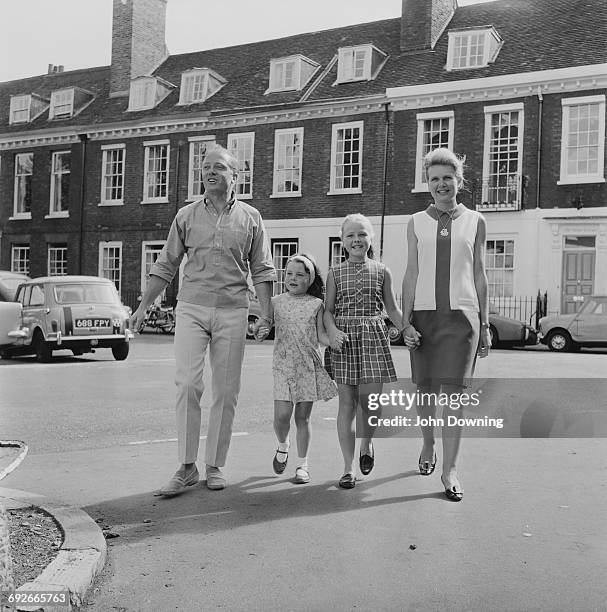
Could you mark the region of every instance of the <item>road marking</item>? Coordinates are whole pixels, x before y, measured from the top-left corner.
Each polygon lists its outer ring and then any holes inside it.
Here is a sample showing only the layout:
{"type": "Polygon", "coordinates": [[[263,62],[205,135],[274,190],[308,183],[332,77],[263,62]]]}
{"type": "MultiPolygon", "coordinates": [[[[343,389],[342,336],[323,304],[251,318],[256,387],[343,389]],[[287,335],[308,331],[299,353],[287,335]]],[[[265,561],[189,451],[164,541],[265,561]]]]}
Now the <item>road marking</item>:
{"type": "MultiPolygon", "coordinates": [[[[179,440],[176,438],[171,438],[169,439],[160,439],[148,440],[129,442],[128,445],[138,445],[151,444],[172,442],[176,442],[179,440]]],[[[233,432],[231,437],[246,436],[250,434],[247,432],[233,432]]],[[[200,436],[200,440],[206,440],[207,436],[200,436]]]]}

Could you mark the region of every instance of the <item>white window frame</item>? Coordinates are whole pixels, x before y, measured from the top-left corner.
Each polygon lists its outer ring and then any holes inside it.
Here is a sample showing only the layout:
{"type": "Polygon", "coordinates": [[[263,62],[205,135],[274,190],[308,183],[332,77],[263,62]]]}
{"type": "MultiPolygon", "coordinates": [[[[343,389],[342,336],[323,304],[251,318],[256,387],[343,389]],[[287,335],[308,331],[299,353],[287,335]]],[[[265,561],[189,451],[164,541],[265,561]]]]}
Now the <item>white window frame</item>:
{"type": "Polygon", "coordinates": [[[606,96],[603,94],[591,96],[567,98],[562,99],[562,131],[561,150],[560,179],[556,185],[572,184],[605,183],[605,102],[606,96]],[[569,124],[572,107],[579,106],[598,105],[598,123],[597,134],[598,140],[596,144],[597,150],[597,172],[585,174],[568,174],[568,151],[571,138],[569,130],[569,124]]]}
{"type": "Polygon", "coordinates": [[[496,298],[510,298],[514,297],[514,286],[516,267],[516,240],[514,236],[492,236],[485,239],[485,267],[487,272],[488,280],[487,290],[489,299],[496,298]],[[497,267],[495,260],[493,266],[489,265],[488,259],[491,255],[488,249],[488,242],[496,243],[503,242],[504,250],[502,254],[496,254],[495,258],[499,256],[503,257],[503,264],[497,267]],[[505,283],[503,274],[501,283],[492,282],[493,276],[492,272],[507,272],[511,278],[511,283],[505,283]],[[512,264],[510,267],[506,266],[506,261],[508,256],[512,256],[512,264]],[[512,253],[507,253],[507,243],[512,242],[512,253]],[[501,287],[502,296],[495,292],[495,287],[501,287]],[[509,288],[510,294],[506,295],[505,288],[509,288]]]}
{"type": "Polygon", "coordinates": [[[493,62],[497,56],[502,45],[501,39],[493,27],[479,29],[448,31],[448,49],[446,70],[452,71],[482,68],[493,62]],[[474,36],[483,36],[482,47],[483,50],[481,63],[473,65],[469,64],[471,39],[474,36]],[[467,51],[465,64],[460,66],[455,66],[455,52],[457,41],[464,37],[468,39],[466,47],[467,51]],[[492,55],[491,51],[491,37],[495,40],[497,46],[492,55]]]}
{"type": "Polygon", "coordinates": [[[29,275],[30,271],[30,244],[17,244],[15,245],[11,245],[11,272],[21,273],[29,275]]]}
{"type": "Polygon", "coordinates": [[[270,63],[270,72],[268,92],[292,91],[300,89],[301,73],[301,59],[297,56],[291,56],[283,58],[272,59],[270,63]],[[286,75],[289,66],[292,66],[292,70],[291,83],[288,85],[286,75]]]}
{"type": "MultiPolygon", "coordinates": [[[[122,241],[100,241],[98,253],[99,253],[98,266],[98,276],[111,280],[115,285],[120,295],[121,289],[122,257],[122,241]],[[118,249],[118,258],[119,264],[117,269],[118,275],[117,279],[107,275],[104,265],[104,257],[105,251],[111,249],[118,249]]],[[[108,268],[107,271],[113,271],[117,268],[108,268]]]]}
{"type": "Polygon", "coordinates": [[[32,96],[29,94],[23,95],[11,96],[10,100],[9,123],[10,124],[28,123],[31,119],[32,96]],[[26,118],[17,120],[15,117],[16,113],[22,113],[26,111],[26,118]],[[24,107],[19,107],[19,103],[23,101],[26,103],[24,107]]]}
{"type": "MultiPolygon", "coordinates": [[[[59,188],[59,198],[61,198],[61,182],[63,175],[71,175],[71,151],[66,150],[64,151],[57,151],[52,153],[51,164],[51,169],[49,213],[46,217],[69,217],[69,202],[65,210],[55,210],[55,199],[57,195],[57,191],[59,188]],[[70,170],[57,172],[55,166],[57,158],[62,155],[66,155],[70,156],[70,170]]],[[[67,195],[69,201],[69,188],[67,195]]]]}
{"type": "MultiPolygon", "coordinates": [[[[149,270],[157,258],[160,252],[166,243],[166,240],[154,240],[150,241],[142,241],[141,269],[140,286],[141,295],[145,292],[149,278],[149,270]],[[148,267],[147,253],[156,253],[156,257],[149,267],[148,267]]],[[[155,299],[154,303],[160,304],[166,300],[166,289],[155,299]]]]}
{"type": "Polygon", "coordinates": [[[142,204],[157,203],[169,203],[170,155],[170,140],[166,140],[152,141],[144,142],[144,161],[143,184],[143,193],[142,204]],[[166,167],[164,172],[166,175],[166,181],[158,184],[164,185],[164,195],[158,196],[148,196],[148,188],[155,186],[150,184],[150,178],[153,174],[158,175],[164,171],[160,170],[149,170],[150,158],[150,153],[152,149],[162,148],[165,147],[165,154],[157,159],[166,159],[166,167]]]}
{"type": "Polygon", "coordinates": [[[277,280],[273,282],[274,295],[278,295],[285,291],[284,284],[284,278],[285,266],[281,266],[286,263],[287,259],[299,251],[299,243],[298,239],[273,239],[271,242],[271,246],[273,262],[276,270],[277,280]]]}
{"type": "Polygon", "coordinates": [[[60,118],[68,118],[73,116],[74,108],[74,87],[52,91],[49,114],[49,119],[60,118]],[[68,110],[64,112],[57,112],[58,108],[68,107],[68,110]],[[65,95],[69,100],[64,101],[61,97],[65,95]]]}
{"type": "Polygon", "coordinates": [[[338,265],[343,262],[346,258],[341,237],[329,237],[329,269],[338,265]]]}
{"type": "Polygon", "coordinates": [[[33,152],[24,152],[15,154],[14,163],[14,200],[13,217],[10,219],[31,219],[31,206],[32,202],[30,200],[30,211],[18,211],[19,194],[21,193],[19,187],[19,179],[22,177],[29,177],[30,185],[30,196],[33,188],[31,184],[33,181],[33,172],[34,156],[33,152]],[[20,157],[30,155],[32,159],[32,169],[30,173],[17,174],[20,157]]]}
{"type": "Polygon", "coordinates": [[[126,148],[125,144],[113,144],[111,145],[105,145],[101,146],[102,154],[101,183],[100,206],[117,206],[124,205],[125,180],[126,148]],[[120,177],[120,184],[118,187],[109,185],[110,194],[113,189],[120,189],[122,197],[114,199],[107,199],[106,197],[108,190],[108,180],[112,180],[115,177],[120,177]],[[107,174],[108,158],[116,152],[120,152],[122,158],[118,161],[111,159],[112,169],[119,164],[121,165],[121,173],[107,174]]]}
{"type": "Polygon", "coordinates": [[[201,136],[197,137],[192,137],[188,138],[189,146],[188,171],[188,192],[187,201],[195,201],[200,199],[204,193],[204,189],[202,181],[202,163],[207,149],[216,143],[215,136],[201,136]],[[204,145],[204,153],[200,152],[204,145]],[[199,192],[195,187],[199,186],[199,192]]]}
{"type": "Polygon", "coordinates": [[[187,105],[196,103],[200,103],[205,101],[214,95],[225,85],[226,81],[217,73],[207,68],[194,68],[184,72],[181,75],[180,97],[177,105],[187,105]],[[209,86],[211,77],[216,80],[221,84],[215,90],[209,93],[209,86]],[[197,79],[201,79],[198,89],[199,93],[196,97],[194,95],[195,89],[194,85],[197,79]],[[191,89],[187,82],[191,79],[193,83],[191,89]]]}
{"type": "Polygon", "coordinates": [[[239,166],[239,171],[237,181],[235,188],[236,192],[236,197],[241,200],[251,199],[253,195],[254,157],[255,132],[243,132],[239,133],[228,134],[227,143],[227,150],[238,160],[239,166]],[[244,179],[249,178],[248,182],[244,179]]]}
{"type": "Polygon", "coordinates": [[[48,276],[62,276],[67,275],[67,252],[68,254],[67,244],[63,243],[61,245],[55,244],[48,244],[47,253],[47,272],[48,276]],[[56,269],[59,264],[63,270],[57,273],[56,269]],[[64,256],[58,259],[57,256],[60,253],[64,256]],[[55,265],[55,271],[52,270],[52,265],[55,265]]]}
{"type": "Polygon", "coordinates": [[[137,111],[151,109],[155,107],[157,103],[158,93],[158,82],[156,77],[139,77],[132,79],[130,83],[128,111],[137,111]]]}
{"type": "Polygon", "coordinates": [[[343,83],[354,82],[372,79],[371,69],[372,65],[372,59],[374,46],[370,44],[338,48],[338,65],[337,84],[343,83]],[[361,76],[356,76],[356,70],[357,54],[364,53],[362,72],[361,76]]]}
{"type": "Polygon", "coordinates": [[[364,121],[355,121],[346,123],[332,124],[331,153],[330,182],[330,189],[327,195],[358,194],[362,194],[362,185],[364,134],[364,121]],[[337,149],[338,137],[338,132],[341,130],[355,129],[359,128],[359,147],[358,152],[359,156],[358,165],[359,169],[358,178],[358,187],[353,187],[343,188],[336,187],[336,181],[338,177],[337,168],[337,161],[338,153],[337,149]]]}
{"type": "Polygon", "coordinates": [[[417,136],[416,157],[415,180],[415,186],[412,192],[428,192],[428,186],[423,165],[423,160],[426,154],[433,149],[425,146],[424,137],[426,133],[425,128],[426,121],[448,120],[448,136],[446,144],[441,143],[440,145],[453,150],[454,134],[454,111],[446,111],[444,112],[418,113],[416,117],[417,121],[417,136]]]}
{"type": "Polygon", "coordinates": [[[522,177],[523,157],[524,135],[524,103],[515,103],[513,104],[501,105],[485,107],[484,112],[485,116],[483,162],[482,189],[481,202],[483,203],[479,208],[483,210],[520,210],[522,202],[522,177]],[[492,116],[510,112],[518,112],[518,134],[516,152],[516,156],[518,161],[516,175],[513,180],[517,195],[515,204],[506,203],[502,204],[498,202],[493,203],[489,202],[489,185],[492,157],[491,144],[492,116]]]}
{"type": "Polygon", "coordinates": [[[302,172],[303,158],[304,136],[304,127],[294,128],[276,129],[274,133],[275,138],[274,149],[273,182],[273,191],[270,197],[274,198],[289,197],[302,197],[302,172]],[[298,155],[293,155],[292,160],[297,159],[297,166],[293,163],[288,167],[285,153],[288,147],[294,147],[294,144],[289,144],[283,145],[283,137],[291,135],[299,137],[299,146],[298,155]],[[286,181],[282,176],[287,172],[296,177],[298,190],[289,191],[281,190],[281,185],[284,186],[286,181]]]}

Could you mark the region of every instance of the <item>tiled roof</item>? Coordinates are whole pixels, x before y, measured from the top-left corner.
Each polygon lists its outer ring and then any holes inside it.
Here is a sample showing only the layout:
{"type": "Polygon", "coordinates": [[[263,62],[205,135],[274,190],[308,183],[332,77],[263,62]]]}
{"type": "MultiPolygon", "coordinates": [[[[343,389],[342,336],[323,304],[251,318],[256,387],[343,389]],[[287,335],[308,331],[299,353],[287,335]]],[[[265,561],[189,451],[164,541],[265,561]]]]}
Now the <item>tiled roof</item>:
{"type": "Polygon", "coordinates": [[[400,50],[400,18],[386,20],[230,47],[170,56],[154,73],[178,87],[153,110],[125,113],[128,103],[127,97],[108,98],[110,67],[102,67],[34,77],[0,84],[0,133],[74,125],[87,125],[167,117],[178,117],[245,110],[253,108],[298,103],[304,91],[264,94],[268,86],[270,59],[299,53],[319,63],[323,70],[341,47],[371,43],[390,56],[375,80],[335,85],[337,70],[335,65],[309,97],[310,102],[380,95],[389,87],[407,86],[595,64],[607,63],[607,0],[498,0],[494,2],[459,7],[433,51],[403,54],[400,50]],[[36,93],[48,98],[52,90],[74,85],[93,92],[97,97],[82,113],[70,119],[48,122],[48,112],[27,125],[8,126],[10,95],[36,93]],[[496,61],[485,68],[446,72],[448,29],[489,26],[495,27],[504,42],[496,61]],[[182,72],[195,67],[210,67],[228,81],[226,86],[205,102],[177,107],[182,72]]]}

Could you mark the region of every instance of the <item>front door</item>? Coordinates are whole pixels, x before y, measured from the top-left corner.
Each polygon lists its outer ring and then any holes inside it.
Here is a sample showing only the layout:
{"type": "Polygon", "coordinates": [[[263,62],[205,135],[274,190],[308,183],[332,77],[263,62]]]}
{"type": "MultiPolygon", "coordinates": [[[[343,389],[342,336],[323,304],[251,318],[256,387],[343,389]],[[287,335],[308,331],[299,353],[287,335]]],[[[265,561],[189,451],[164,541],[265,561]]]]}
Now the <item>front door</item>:
{"type": "Polygon", "coordinates": [[[594,287],[595,255],[594,251],[569,251],[565,250],[563,253],[563,272],[562,293],[561,314],[577,313],[586,298],[593,293],[594,287]]]}

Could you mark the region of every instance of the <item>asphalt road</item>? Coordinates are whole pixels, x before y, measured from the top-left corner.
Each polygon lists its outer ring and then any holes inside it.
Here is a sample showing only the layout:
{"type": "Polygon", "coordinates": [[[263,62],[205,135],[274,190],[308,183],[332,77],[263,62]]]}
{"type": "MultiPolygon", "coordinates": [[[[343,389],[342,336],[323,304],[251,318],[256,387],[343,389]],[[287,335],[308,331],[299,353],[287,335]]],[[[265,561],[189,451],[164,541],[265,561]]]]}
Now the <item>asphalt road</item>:
{"type": "MultiPolygon", "coordinates": [[[[115,362],[109,350],[101,349],[94,354],[73,357],[69,351],[57,351],[51,364],[39,364],[32,356],[0,361],[0,437],[27,441],[31,454],[139,444],[175,438],[173,337],[159,334],[142,334],[134,340],[128,360],[115,362]]],[[[491,355],[477,364],[476,377],[515,379],[568,379],[566,389],[582,403],[589,397],[587,378],[607,378],[607,351],[585,351],[569,354],[555,354],[540,346],[531,348],[492,351],[491,355]]],[[[271,431],[272,409],[272,376],[271,372],[272,342],[248,342],[246,349],[240,399],[234,431],[251,433],[271,431]]],[[[338,404],[335,399],[325,403],[319,401],[314,408],[315,426],[333,427],[338,404]]],[[[410,376],[408,352],[402,347],[392,347],[398,375],[406,379],[410,376]]],[[[542,400],[552,404],[562,400],[563,386],[550,382],[542,387],[542,400]]],[[[203,409],[209,400],[204,394],[203,409]]]]}
{"type": "MultiPolygon", "coordinates": [[[[419,433],[412,440],[376,440],[377,464],[372,474],[349,492],[335,487],[342,463],[335,431],[336,400],[315,405],[312,416],[311,483],[300,487],[291,483],[296,456],[284,476],[276,477],[270,467],[276,440],[271,429],[271,343],[247,345],[241,398],[226,472],[229,484],[225,491],[207,491],[202,483],[176,499],[162,500],[151,495],[175,470],[172,337],[147,335],[136,338],[127,362],[114,362],[109,351],[100,351],[89,358],[58,355],[52,364],[39,364],[29,358],[0,362],[0,437],[26,440],[31,451],[20,466],[2,482],[8,487],[39,493],[80,507],[120,537],[108,541],[110,557],[89,598],[91,612],[115,610],[148,612],[218,610],[328,610],[437,611],[447,610],[546,611],[603,609],[607,594],[605,583],[605,439],[579,439],[592,423],[605,420],[607,395],[589,391],[605,384],[606,352],[554,354],[542,348],[496,351],[477,365],[478,380],[504,379],[508,418],[539,414],[541,426],[548,420],[558,434],[577,433],[580,437],[490,439],[483,437],[463,440],[460,467],[466,494],[462,504],[449,503],[442,491],[439,466],[431,477],[418,476],[419,433]]],[[[408,351],[398,346],[393,352],[399,375],[409,377],[408,351]]]]}

